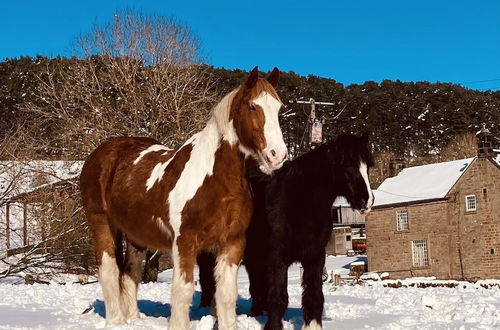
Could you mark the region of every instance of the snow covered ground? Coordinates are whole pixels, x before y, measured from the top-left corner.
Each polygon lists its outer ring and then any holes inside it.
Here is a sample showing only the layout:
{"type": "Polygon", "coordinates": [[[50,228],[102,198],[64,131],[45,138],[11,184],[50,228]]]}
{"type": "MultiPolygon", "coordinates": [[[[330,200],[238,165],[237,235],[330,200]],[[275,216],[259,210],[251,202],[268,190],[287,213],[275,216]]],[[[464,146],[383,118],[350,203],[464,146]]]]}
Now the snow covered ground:
{"type": "MultiPolygon", "coordinates": [[[[396,281],[368,281],[361,285],[344,285],[334,289],[330,283],[324,283],[325,309],[323,320],[324,329],[500,329],[500,281],[476,283],[455,282],[456,288],[439,287],[419,288],[410,284],[423,282],[440,283],[426,279],[403,280],[399,289],[383,286],[396,281]],[[490,288],[481,287],[492,283],[497,285],[490,288]]],[[[104,328],[104,306],[100,288],[97,283],[85,285],[75,284],[62,285],[55,283],[48,285],[41,284],[27,285],[12,284],[16,279],[5,279],[0,282],[0,329],[97,329],[104,328]],[[86,313],[82,314],[90,306],[94,307],[86,313]]],[[[170,312],[170,288],[171,270],[161,273],[160,283],[142,285],[139,294],[139,306],[142,313],[141,318],[130,323],[113,329],[166,329],[170,312]]],[[[239,272],[238,329],[261,329],[267,317],[249,318],[250,303],[248,292],[248,279],[243,268],[239,272]]],[[[295,265],[289,269],[289,289],[290,303],[285,319],[288,329],[300,329],[303,323],[300,307],[301,288],[299,282],[299,267],[295,265]]],[[[212,329],[215,321],[207,308],[201,309],[193,307],[191,311],[191,329],[212,329]]],[[[347,274],[347,264],[365,257],[327,257],[328,272],[347,274]]],[[[194,306],[199,305],[200,293],[197,285],[194,300],[194,306]]]]}

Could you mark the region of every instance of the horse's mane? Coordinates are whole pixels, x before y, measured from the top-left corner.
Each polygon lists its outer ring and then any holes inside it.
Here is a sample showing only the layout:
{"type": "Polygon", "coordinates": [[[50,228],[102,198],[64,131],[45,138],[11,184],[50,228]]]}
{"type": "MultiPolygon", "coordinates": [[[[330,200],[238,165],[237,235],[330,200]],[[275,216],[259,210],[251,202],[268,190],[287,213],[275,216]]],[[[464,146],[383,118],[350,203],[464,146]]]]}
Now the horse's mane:
{"type": "Polygon", "coordinates": [[[230,124],[229,126],[230,121],[229,121],[231,106],[233,99],[239,88],[237,88],[225,95],[219,103],[213,108],[212,113],[212,117],[215,121],[217,125],[219,131],[223,136],[227,134],[229,129],[231,129],[230,124]]]}
{"type": "Polygon", "coordinates": [[[282,169],[280,169],[278,173],[283,173],[290,178],[304,175],[306,173],[312,172],[319,173],[318,170],[322,171],[325,166],[325,155],[327,151],[328,145],[331,141],[323,144],[314,149],[307,152],[292,160],[285,163],[282,169]],[[313,164],[318,166],[316,168],[313,164]]]}
{"type": "Polygon", "coordinates": [[[366,161],[368,166],[373,166],[373,159],[371,154],[368,149],[363,146],[360,149],[359,140],[360,138],[350,133],[343,133],[334,140],[327,141],[317,147],[316,148],[305,153],[291,161],[285,163],[281,171],[287,172],[287,176],[291,177],[304,174],[309,172],[321,175],[325,173],[331,173],[327,168],[333,165],[334,160],[332,157],[328,158],[328,153],[335,152],[344,152],[347,150],[351,150],[359,153],[360,159],[366,161]],[[337,151],[330,151],[329,148],[335,148],[337,151]],[[320,171],[328,171],[323,173],[320,171]]]}

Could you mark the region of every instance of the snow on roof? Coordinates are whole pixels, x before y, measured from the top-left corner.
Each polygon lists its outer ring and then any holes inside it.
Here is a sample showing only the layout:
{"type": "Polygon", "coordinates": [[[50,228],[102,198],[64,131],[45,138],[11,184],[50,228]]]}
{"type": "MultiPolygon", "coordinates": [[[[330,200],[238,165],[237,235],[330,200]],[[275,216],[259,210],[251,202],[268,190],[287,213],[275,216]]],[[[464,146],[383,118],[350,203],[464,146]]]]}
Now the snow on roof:
{"type": "Polygon", "coordinates": [[[350,204],[349,204],[344,196],[337,196],[337,197],[333,203],[332,207],[350,207],[350,204]]]}
{"type": "Polygon", "coordinates": [[[374,206],[386,205],[434,199],[444,198],[453,186],[474,160],[476,157],[413,167],[403,169],[397,176],[386,179],[377,190],[374,190],[375,200],[374,206]]]}
{"type": "Polygon", "coordinates": [[[500,150],[494,149],[494,152],[497,154],[495,155],[497,156],[493,157],[493,161],[500,166],[500,150]]]}
{"type": "Polygon", "coordinates": [[[0,161],[0,199],[9,198],[41,188],[41,187],[77,177],[80,173],[81,169],[83,165],[83,161],[0,161]]]}

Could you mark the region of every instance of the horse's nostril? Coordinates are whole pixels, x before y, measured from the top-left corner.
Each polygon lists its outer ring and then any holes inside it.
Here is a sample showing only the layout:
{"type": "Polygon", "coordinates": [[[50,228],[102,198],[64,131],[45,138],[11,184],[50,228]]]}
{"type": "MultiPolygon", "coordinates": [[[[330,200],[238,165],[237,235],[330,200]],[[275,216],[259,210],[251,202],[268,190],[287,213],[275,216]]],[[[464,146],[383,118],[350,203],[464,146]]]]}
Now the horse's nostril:
{"type": "Polygon", "coordinates": [[[276,157],[276,152],[273,148],[270,152],[271,152],[272,157],[276,157]]]}

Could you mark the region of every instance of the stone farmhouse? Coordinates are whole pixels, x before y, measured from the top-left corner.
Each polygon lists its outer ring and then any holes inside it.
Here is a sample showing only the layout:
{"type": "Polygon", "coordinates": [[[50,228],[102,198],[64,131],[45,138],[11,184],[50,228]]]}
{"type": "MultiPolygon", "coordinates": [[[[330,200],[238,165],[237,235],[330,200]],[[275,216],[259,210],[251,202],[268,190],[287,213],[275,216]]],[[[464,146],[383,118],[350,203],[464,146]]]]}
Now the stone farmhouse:
{"type": "Polygon", "coordinates": [[[420,166],[405,168],[396,176],[386,179],[375,192],[375,204],[371,212],[366,218],[368,271],[388,272],[391,278],[404,278],[416,276],[433,276],[440,279],[474,280],[496,278],[500,278],[500,155],[493,148],[493,139],[488,130],[484,129],[477,134],[478,146],[478,153],[476,157],[420,166]]]}

